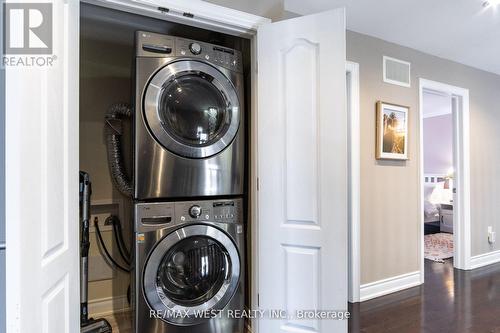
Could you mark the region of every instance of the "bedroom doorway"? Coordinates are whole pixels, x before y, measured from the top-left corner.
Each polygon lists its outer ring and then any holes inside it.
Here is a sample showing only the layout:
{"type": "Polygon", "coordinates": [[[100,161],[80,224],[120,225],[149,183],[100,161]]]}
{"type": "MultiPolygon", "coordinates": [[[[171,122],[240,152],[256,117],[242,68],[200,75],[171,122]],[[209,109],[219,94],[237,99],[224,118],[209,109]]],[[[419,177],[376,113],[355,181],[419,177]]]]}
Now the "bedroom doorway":
{"type": "Polygon", "coordinates": [[[453,139],[454,135],[452,105],[452,97],[445,93],[429,90],[423,90],[423,141],[424,185],[423,197],[424,231],[424,259],[438,262],[452,261],[454,252],[453,239],[453,205],[454,151],[454,144],[453,139]]]}
{"type": "Polygon", "coordinates": [[[420,156],[421,208],[422,219],[421,224],[421,278],[424,283],[424,274],[425,260],[429,260],[441,262],[453,262],[453,267],[460,269],[469,269],[470,263],[470,227],[469,192],[469,99],[468,90],[433,81],[420,79],[420,156]]]}

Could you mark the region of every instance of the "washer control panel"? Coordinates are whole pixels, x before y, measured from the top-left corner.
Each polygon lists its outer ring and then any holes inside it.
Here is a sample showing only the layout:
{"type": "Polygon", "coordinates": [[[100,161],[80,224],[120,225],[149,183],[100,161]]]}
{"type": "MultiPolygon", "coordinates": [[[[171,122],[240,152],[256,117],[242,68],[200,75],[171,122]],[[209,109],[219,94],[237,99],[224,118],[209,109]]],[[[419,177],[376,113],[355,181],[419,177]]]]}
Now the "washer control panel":
{"type": "Polygon", "coordinates": [[[230,223],[242,222],[243,211],[242,208],[242,199],[225,199],[223,200],[191,202],[179,202],[175,203],[175,207],[176,223],[181,223],[197,221],[223,222],[230,223]]]}
{"type": "Polygon", "coordinates": [[[173,227],[184,223],[201,222],[237,223],[241,224],[244,222],[243,215],[243,199],[225,199],[206,201],[165,202],[147,203],[139,203],[135,204],[135,232],[141,232],[154,231],[160,229],[173,227]]]}

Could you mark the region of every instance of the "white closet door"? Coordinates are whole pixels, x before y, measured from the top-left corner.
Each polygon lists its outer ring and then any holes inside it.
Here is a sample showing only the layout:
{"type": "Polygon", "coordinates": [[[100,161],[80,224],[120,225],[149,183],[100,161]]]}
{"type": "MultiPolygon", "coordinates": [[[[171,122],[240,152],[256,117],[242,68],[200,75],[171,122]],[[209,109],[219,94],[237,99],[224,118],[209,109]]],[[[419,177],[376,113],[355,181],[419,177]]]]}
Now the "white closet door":
{"type": "Polygon", "coordinates": [[[347,333],[347,321],[294,318],[297,310],[346,310],[347,304],[347,134],[345,61],[345,14],[343,9],[339,9],[262,26],[258,33],[258,171],[260,189],[258,193],[259,215],[259,306],[261,310],[285,309],[289,318],[279,320],[263,319],[259,321],[259,333],[302,332],[347,333]]]}
{"type": "MultiPolygon", "coordinates": [[[[79,333],[79,230],[78,158],[79,150],[78,141],[79,1],[67,0],[52,0],[53,38],[53,66],[6,67],[6,199],[7,275],[7,333],[79,333]]],[[[36,26],[49,17],[27,9],[23,9],[30,26],[36,26]]],[[[28,40],[36,39],[29,30],[24,29],[25,48],[28,40]]],[[[17,37],[23,33],[23,29],[15,26],[17,37]]],[[[31,0],[28,5],[37,1],[31,0]]]]}

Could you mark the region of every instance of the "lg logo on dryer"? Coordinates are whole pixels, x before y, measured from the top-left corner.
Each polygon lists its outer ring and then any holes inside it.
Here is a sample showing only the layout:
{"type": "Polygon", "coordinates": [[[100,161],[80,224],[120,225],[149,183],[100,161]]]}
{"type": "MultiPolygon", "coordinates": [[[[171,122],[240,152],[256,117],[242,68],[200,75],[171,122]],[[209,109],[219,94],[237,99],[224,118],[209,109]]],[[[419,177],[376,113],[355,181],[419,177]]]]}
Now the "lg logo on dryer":
{"type": "Polygon", "coordinates": [[[52,54],[52,3],[4,3],[4,54],[52,54]]]}

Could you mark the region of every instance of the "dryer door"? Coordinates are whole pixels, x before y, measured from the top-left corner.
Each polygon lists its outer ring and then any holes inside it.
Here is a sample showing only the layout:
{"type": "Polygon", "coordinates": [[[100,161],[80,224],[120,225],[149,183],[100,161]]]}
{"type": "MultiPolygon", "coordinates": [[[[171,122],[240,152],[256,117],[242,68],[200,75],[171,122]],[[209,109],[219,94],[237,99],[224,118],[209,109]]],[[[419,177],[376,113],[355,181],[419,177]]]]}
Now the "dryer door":
{"type": "Polygon", "coordinates": [[[225,75],[214,67],[206,63],[194,60],[181,60],[168,64],[155,74],[147,86],[144,96],[144,116],[151,133],[161,145],[175,154],[190,158],[205,158],[217,154],[230,144],[238,131],[240,120],[240,105],[236,91],[233,85],[225,75]]]}
{"type": "Polygon", "coordinates": [[[208,319],[200,316],[201,311],[210,310],[222,310],[232,298],[239,284],[240,272],[240,260],[236,246],[226,233],[214,227],[207,225],[191,225],[179,229],[171,233],[161,240],[153,250],[145,265],[143,279],[144,293],[149,306],[154,310],[167,322],[182,325],[192,325],[208,319]]]}

